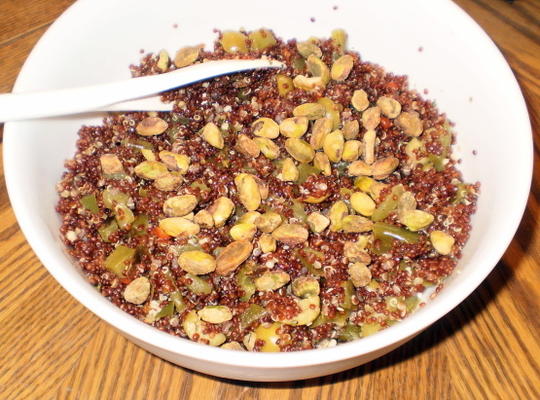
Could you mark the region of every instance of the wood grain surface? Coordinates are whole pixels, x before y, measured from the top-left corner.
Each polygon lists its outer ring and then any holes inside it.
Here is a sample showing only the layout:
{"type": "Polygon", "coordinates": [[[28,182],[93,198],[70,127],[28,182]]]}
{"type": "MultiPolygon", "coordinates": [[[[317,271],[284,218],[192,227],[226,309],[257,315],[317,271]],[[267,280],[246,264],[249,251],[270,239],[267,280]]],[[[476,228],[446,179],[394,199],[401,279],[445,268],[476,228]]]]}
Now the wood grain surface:
{"type": "MultiPolygon", "coordinates": [[[[540,0],[456,0],[487,31],[505,55],[521,86],[529,108],[535,141],[535,174],[526,212],[517,234],[502,259],[483,284],[456,309],[411,341],[389,354],[368,364],[339,374],[312,380],[275,384],[242,382],[210,377],[175,366],[152,355],[132,344],[78,303],[58,285],[36,258],[18,227],[9,202],[1,169],[0,200],[0,399],[344,399],[540,399],[540,240],[537,227],[540,192],[540,172],[538,168],[540,116],[540,0]]],[[[0,0],[0,92],[9,91],[28,53],[50,24],[71,4],[73,0],[0,0]]],[[[501,190],[510,190],[511,182],[502,183],[501,190]]]]}

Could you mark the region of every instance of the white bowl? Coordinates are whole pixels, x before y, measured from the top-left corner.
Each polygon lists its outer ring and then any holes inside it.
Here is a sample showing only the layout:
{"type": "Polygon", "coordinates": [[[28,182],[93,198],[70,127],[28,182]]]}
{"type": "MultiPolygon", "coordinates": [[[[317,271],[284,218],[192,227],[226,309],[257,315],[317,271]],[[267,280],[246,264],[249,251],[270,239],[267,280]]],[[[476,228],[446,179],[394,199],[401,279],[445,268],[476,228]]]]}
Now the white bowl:
{"type": "Polygon", "coordinates": [[[344,28],[350,35],[349,47],[360,52],[363,58],[383,65],[388,71],[409,75],[413,89],[429,88],[429,95],[456,125],[458,134],[455,152],[462,160],[461,168],[467,182],[481,181],[481,194],[472,232],[461,261],[439,296],[409,318],[372,336],[328,349],[279,354],[235,352],[209,347],[166,334],[141,322],[119,309],[95,291],[65,253],[58,233],[59,219],[54,210],[57,197],[55,186],[63,171],[63,162],[74,154],[78,128],[83,124],[100,123],[99,114],[5,124],[4,160],[8,191],[20,226],[38,257],[63,287],[90,310],[142,347],[176,364],[216,376],[257,381],[293,380],[330,374],[362,364],[386,353],[408,340],[450,311],[477,287],[499,260],[517,229],[527,199],[532,171],[532,138],[526,107],[512,72],[495,46],[481,29],[462,11],[450,1],[393,1],[389,0],[316,2],[307,0],[259,2],[234,0],[219,2],[208,0],[188,1],[81,0],[56,21],[36,46],[24,66],[14,87],[17,92],[84,85],[129,77],[128,65],[139,61],[141,49],[155,51],[165,48],[171,53],[183,45],[205,42],[210,47],[216,36],[212,28],[227,29],[268,27],[284,38],[326,37],[333,28],[344,28]]]}

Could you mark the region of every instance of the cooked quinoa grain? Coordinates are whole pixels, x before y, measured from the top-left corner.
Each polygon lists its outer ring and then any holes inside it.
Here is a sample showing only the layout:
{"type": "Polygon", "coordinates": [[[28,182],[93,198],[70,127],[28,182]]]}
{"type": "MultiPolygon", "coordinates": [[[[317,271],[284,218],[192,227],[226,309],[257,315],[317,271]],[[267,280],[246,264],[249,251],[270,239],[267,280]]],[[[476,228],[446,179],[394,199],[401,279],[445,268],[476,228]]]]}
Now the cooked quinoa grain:
{"type": "Polygon", "coordinates": [[[100,292],[121,309],[165,332],[206,344],[249,351],[291,351],[326,347],[367,336],[400,320],[422,305],[419,295],[432,286],[438,290],[455,267],[469,234],[471,216],[475,210],[479,184],[464,184],[450,151],[454,138],[450,122],[433,105],[408,88],[406,77],[394,75],[346,50],[343,31],[329,39],[299,43],[277,39],[271,31],[227,32],[220,35],[211,53],[198,46],[178,50],[172,63],[164,54],[146,55],[140,65],[130,67],[134,76],[156,74],[212,59],[269,57],[285,64],[282,70],[263,70],[225,76],[163,94],[164,101],[174,102],[174,112],[109,114],[100,126],[81,127],[75,157],[65,163],[66,170],[58,186],[59,199],[57,209],[62,218],[61,235],[67,249],[100,292]]]}

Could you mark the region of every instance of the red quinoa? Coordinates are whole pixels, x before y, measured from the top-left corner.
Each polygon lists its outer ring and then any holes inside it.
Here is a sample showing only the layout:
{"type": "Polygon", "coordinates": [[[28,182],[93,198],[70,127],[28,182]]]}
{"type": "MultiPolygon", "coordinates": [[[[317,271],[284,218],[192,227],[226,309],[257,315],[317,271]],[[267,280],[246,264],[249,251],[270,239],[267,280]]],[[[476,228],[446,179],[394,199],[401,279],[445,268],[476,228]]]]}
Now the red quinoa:
{"type": "MultiPolygon", "coordinates": [[[[212,52],[200,51],[195,62],[232,58],[258,58],[263,56],[284,62],[285,68],[228,75],[162,94],[165,101],[175,102],[173,113],[136,113],[110,114],[100,126],[82,126],[74,158],[65,162],[66,170],[58,186],[59,198],[57,209],[62,218],[61,236],[70,255],[75,258],[92,285],[121,309],[165,332],[211,345],[234,342],[252,351],[291,351],[329,346],[369,335],[404,318],[418,307],[418,295],[433,285],[438,292],[445,278],[453,271],[470,232],[470,216],[474,213],[479,185],[464,184],[451,153],[451,143],[455,140],[450,123],[434,104],[408,88],[407,77],[391,75],[375,64],[362,61],[357,53],[345,52],[332,39],[315,42],[328,69],[344,54],[351,55],[352,68],[345,80],[321,79],[312,91],[288,80],[280,93],[276,76],[293,78],[299,75],[316,78],[323,73],[308,69],[295,40],[266,42],[267,48],[257,50],[258,39],[250,34],[244,44],[252,49],[244,53],[227,52],[218,40],[212,52]],[[264,154],[249,156],[237,149],[239,134],[255,139],[253,122],[265,116],[279,124],[301,104],[318,102],[320,98],[327,98],[324,113],[343,135],[345,121],[359,121],[359,132],[345,139],[358,141],[360,152],[349,161],[330,162],[330,175],[297,160],[294,154],[285,148],[290,139],[281,135],[269,139],[278,146],[279,156],[274,161],[264,154]],[[262,216],[271,211],[281,215],[281,222],[296,226],[292,241],[279,235],[276,226],[264,231],[258,219],[251,220],[256,232],[245,238],[232,238],[230,231],[246,213],[250,196],[241,195],[242,173],[254,178],[261,200],[254,207],[262,216]],[[356,90],[365,90],[370,108],[386,97],[398,101],[402,115],[389,115],[383,107],[379,123],[372,129],[361,119],[365,112],[350,104],[356,90]],[[163,221],[168,217],[163,204],[174,195],[197,199],[192,216],[188,210],[181,223],[199,233],[175,233],[163,221]],[[368,229],[350,228],[330,211],[343,203],[347,214],[361,218],[351,195],[364,191],[375,203],[375,212],[364,214],[368,229]],[[367,168],[376,171],[372,161],[395,158],[397,167],[383,174],[354,173],[350,163],[365,162],[367,168]],[[160,163],[164,177],[175,181],[166,191],[155,180],[139,172],[144,161],[160,163]],[[189,252],[206,253],[210,272],[192,271],[178,257],[189,252]],[[231,266],[225,248],[232,242],[252,243],[246,260],[231,266]],[[226,198],[234,203],[234,211],[220,227],[215,212],[216,200],[226,198]],[[139,124],[150,117],[157,117],[167,128],[157,134],[143,135],[139,124]],[[176,172],[164,158],[163,150],[189,157],[189,166],[176,172]],[[410,111],[420,119],[421,134],[412,134],[397,120],[410,111]],[[289,156],[301,176],[284,181],[282,161],[289,156]],[[224,140],[221,150],[203,135],[210,122],[224,140]],[[315,212],[331,218],[331,225],[316,232],[310,218],[315,212]],[[120,162],[120,173],[108,173],[102,155],[120,162]],[[375,130],[374,159],[369,163],[367,130],[375,130]],[[276,238],[275,249],[263,248],[263,239],[276,238]],[[203,210],[208,211],[211,226],[202,224],[203,210]],[[355,243],[356,254],[348,253],[346,241],[355,243]],[[406,204],[407,195],[415,198],[413,206],[406,204]],[[415,216],[429,219],[422,223],[411,220],[415,216]]],[[[151,53],[130,69],[134,77],[165,72],[177,68],[171,60],[151,53]]],[[[314,120],[301,138],[311,144],[314,120]]],[[[259,36],[267,41],[273,33],[263,30],[259,36]]],[[[325,146],[316,153],[331,155],[325,146]]]]}

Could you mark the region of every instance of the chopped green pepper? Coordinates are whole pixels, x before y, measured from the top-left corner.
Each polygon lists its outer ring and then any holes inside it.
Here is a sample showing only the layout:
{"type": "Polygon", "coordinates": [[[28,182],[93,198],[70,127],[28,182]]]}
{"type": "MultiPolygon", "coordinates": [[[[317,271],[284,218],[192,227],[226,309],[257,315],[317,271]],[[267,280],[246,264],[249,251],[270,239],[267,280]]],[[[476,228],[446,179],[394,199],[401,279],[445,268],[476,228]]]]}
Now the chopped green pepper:
{"type": "Polygon", "coordinates": [[[292,210],[295,218],[303,222],[306,222],[307,218],[307,214],[305,210],[304,205],[301,201],[293,200],[292,210]]]}
{"type": "Polygon", "coordinates": [[[328,323],[332,323],[340,327],[345,326],[350,314],[350,311],[346,311],[342,313],[336,313],[334,317],[330,318],[326,315],[321,312],[319,315],[310,326],[310,328],[315,328],[321,325],[328,323]]]}
{"type": "Polygon", "coordinates": [[[358,339],[362,337],[362,330],[359,326],[351,324],[347,324],[340,332],[337,339],[343,342],[347,342],[358,339]]]}
{"type": "Polygon", "coordinates": [[[104,242],[109,242],[109,237],[116,232],[119,228],[117,223],[116,220],[112,220],[106,225],[104,225],[97,229],[100,236],[104,242]]]}
{"type": "Polygon", "coordinates": [[[206,296],[212,292],[212,285],[206,280],[198,276],[189,273],[185,276],[191,280],[191,283],[187,285],[188,289],[194,293],[194,294],[201,295],[205,294],[206,296]]]}
{"type": "Polygon", "coordinates": [[[154,150],[154,146],[149,142],[145,140],[141,139],[125,139],[121,142],[123,146],[138,149],[143,149],[154,150]]]}
{"type": "Polygon", "coordinates": [[[154,320],[155,321],[165,317],[169,317],[173,315],[175,310],[175,305],[174,301],[169,301],[166,305],[162,307],[160,311],[155,315],[154,320]]]}
{"type": "Polygon", "coordinates": [[[413,311],[417,308],[419,303],[420,303],[420,299],[416,296],[411,296],[407,298],[406,297],[405,302],[406,308],[408,312],[412,312],[413,311]]]}
{"type": "Polygon", "coordinates": [[[247,328],[251,324],[259,319],[268,312],[261,306],[257,304],[250,304],[248,308],[240,315],[240,328],[243,329],[247,328]]]}
{"type": "Polygon", "coordinates": [[[398,202],[399,197],[405,192],[403,185],[399,184],[399,185],[394,186],[383,202],[379,204],[373,213],[371,217],[372,221],[376,222],[384,220],[389,214],[397,208],[398,202]]]}
{"type": "Polygon", "coordinates": [[[407,230],[393,225],[380,222],[378,222],[373,225],[373,233],[375,241],[374,252],[379,255],[390,251],[392,248],[394,240],[402,241],[411,244],[417,243],[419,239],[419,234],[407,230]]]}
{"type": "Polygon", "coordinates": [[[344,291],[343,299],[341,305],[341,307],[347,310],[349,310],[353,308],[352,297],[355,292],[355,290],[352,281],[348,280],[343,282],[342,282],[340,286],[343,287],[344,291]]]}
{"type": "Polygon", "coordinates": [[[114,273],[120,277],[128,266],[129,267],[135,258],[136,250],[132,248],[128,247],[124,245],[118,245],[105,260],[105,267],[110,271],[114,273]]]}
{"type": "Polygon", "coordinates": [[[298,178],[296,181],[299,185],[303,184],[307,180],[309,176],[313,175],[317,175],[322,171],[312,165],[305,163],[301,163],[298,167],[298,178]]]}
{"type": "Polygon", "coordinates": [[[178,313],[182,313],[187,307],[183,298],[179,291],[177,291],[170,293],[171,303],[173,303],[175,308],[178,313]]]}
{"type": "Polygon", "coordinates": [[[252,264],[246,263],[239,271],[236,277],[237,284],[244,293],[240,298],[241,301],[245,302],[249,300],[256,291],[256,287],[254,281],[250,275],[253,270],[252,264]]]}
{"type": "Polygon", "coordinates": [[[130,230],[131,235],[135,236],[139,236],[148,234],[149,217],[145,214],[141,214],[136,217],[131,225],[131,232],[130,230]]]}
{"type": "Polygon", "coordinates": [[[103,191],[102,196],[103,202],[105,206],[109,209],[113,210],[116,204],[126,204],[129,202],[130,196],[122,192],[118,189],[113,187],[109,187],[103,191]]]}
{"type": "Polygon", "coordinates": [[[361,325],[361,331],[362,337],[365,337],[373,334],[377,332],[382,329],[381,325],[377,323],[366,323],[361,325]]]}
{"type": "Polygon", "coordinates": [[[95,214],[99,213],[99,209],[95,194],[90,194],[82,197],[80,200],[82,206],[92,213],[95,214]]]}
{"type": "Polygon", "coordinates": [[[114,206],[114,212],[116,220],[118,224],[119,228],[123,229],[131,226],[135,219],[133,212],[124,203],[119,203],[114,206]]]}

